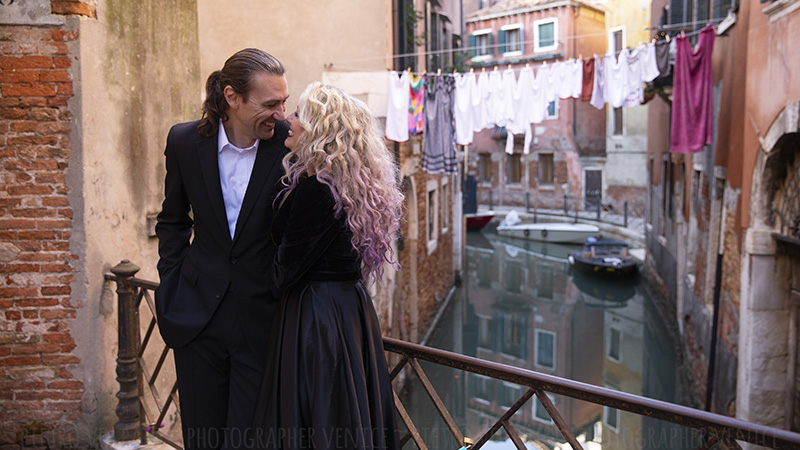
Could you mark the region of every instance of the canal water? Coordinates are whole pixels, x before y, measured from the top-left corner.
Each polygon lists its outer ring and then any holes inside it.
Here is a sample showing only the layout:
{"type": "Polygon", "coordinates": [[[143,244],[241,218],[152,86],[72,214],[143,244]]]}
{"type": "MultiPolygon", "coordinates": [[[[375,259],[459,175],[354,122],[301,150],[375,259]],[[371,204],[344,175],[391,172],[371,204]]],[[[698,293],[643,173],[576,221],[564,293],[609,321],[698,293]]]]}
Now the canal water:
{"type": "MultiPolygon", "coordinates": [[[[487,360],[673,403],[684,404],[688,390],[682,381],[680,359],[673,320],[663,306],[666,302],[643,278],[613,283],[571,273],[567,259],[567,253],[581,246],[552,244],[501,237],[490,231],[468,233],[462,284],[449,304],[425,345],[487,360]]],[[[690,430],[662,421],[558,395],[550,395],[552,401],[585,449],[668,449],[697,448],[698,434],[690,430]]],[[[423,362],[422,366],[464,436],[478,440],[526,390],[521,386],[458,370],[423,362]]],[[[429,449],[456,449],[457,445],[418,380],[410,376],[400,397],[429,449]]],[[[534,396],[513,416],[511,423],[528,449],[566,449],[570,447],[539,401],[534,396]]],[[[490,449],[511,449],[515,447],[502,427],[483,448],[490,449]]],[[[411,441],[403,448],[416,448],[411,441]]]]}

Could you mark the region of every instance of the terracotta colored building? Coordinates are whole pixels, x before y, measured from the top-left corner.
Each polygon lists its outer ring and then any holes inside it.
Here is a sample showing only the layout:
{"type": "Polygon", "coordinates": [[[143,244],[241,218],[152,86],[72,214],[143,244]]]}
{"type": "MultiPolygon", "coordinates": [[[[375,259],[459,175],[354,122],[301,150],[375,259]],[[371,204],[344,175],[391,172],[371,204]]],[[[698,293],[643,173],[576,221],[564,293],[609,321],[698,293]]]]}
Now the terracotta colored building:
{"type": "MultiPolygon", "coordinates": [[[[650,189],[647,242],[649,264],[659,274],[676,309],[698,395],[699,407],[711,389],[711,410],[782,429],[800,430],[800,359],[798,355],[798,312],[800,308],[800,205],[797,193],[800,165],[797,159],[800,105],[800,53],[793,51],[793,31],[800,23],[797,0],[727,2],[722,0],[689,2],[685,9],[682,2],[657,0],[652,3],[652,26],[673,35],[682,31],[692,34],[694,20],[702,26],[711,20],[716,30],[713,59],[714,141],[700,153],[686,155],[669,153],[670,104],[658,97],[650,104],[648,145],[650,189]],[[712,362],[716,366],[712,377],[708,376],[712,362]]],[[[662,91],[669,97],[668,85],[662,91]]]]}
{"type": "MultiPolygon", "coordinates": [[[[603,186],[601,169],[606,153],[606,112],[576,99],[551,101],[544,122],[532,125],[533,139],[530,153],[524,154],[522,136],[516,137],[513,154],[504,153],[506,132],[503,128],[486,129],[476,134],[469,148],[468,171],[477,181],[478,204],[526,205],[526,194],[533,192],[541,199],[547,198],[560,199],[566,194],[577,198],[598,197],[603,186]]],[[[604,10],[597,5],[575,1],[506,0],[495,2],[478,2],[481,8],[469,13],[466,18],[466,31],[471,58],[469,64],[474,71],[504,70],[509,67],[517,71],[526,66],[531,66],[536,70],[542,65],[605,53],[606,47],[604,10]]]]}

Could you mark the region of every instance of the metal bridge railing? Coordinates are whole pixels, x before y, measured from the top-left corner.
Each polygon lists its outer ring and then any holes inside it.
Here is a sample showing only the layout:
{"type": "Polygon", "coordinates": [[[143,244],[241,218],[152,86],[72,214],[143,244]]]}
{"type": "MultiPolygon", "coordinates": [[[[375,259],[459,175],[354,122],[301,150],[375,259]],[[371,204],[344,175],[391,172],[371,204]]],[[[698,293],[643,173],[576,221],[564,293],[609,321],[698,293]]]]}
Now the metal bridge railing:
{"type": "Polygon", "coordinates": [[[538,221],[538,216],[559,216],[567,219],[606,223],[630,229],[639,233],[645,233],[646,212],[643,205],[624,201],[618,201],[597,197],[583,198],[552,193],[530,192],[499,192],[488,190],[480,192],[478,196],[479,210],[487,208],[491,210],[507,208],[524,208],[524,211],[534,216],[534,221],[538,221]]]}
{"type": "MultiPolygon", "coordinates": [[[[525,445],[510,421],[511,417],[535,395],[571,447],[576,450],[583,448],[547,394],[557,394],[689,427],[703,432],[708,437],[698,448],[740,448],[737,440],[776,449],[800,449],[800,434],[769,427],[724,416],[575,381],[385,337],[384,346],[386,351],[398,355],[399,361],[389,372],[393,382],[401,372],[405,372],[407,382],[414,378],[419,382],[452,436],[454,449],[460,447],[479,449],[503,427],[518,450],[526,450],[525,445]],[[474,439],[464,436],[420,364],[421,360],[520,385],[528,389],[487,429],[474,439]]],[[[159,378],[169,376],[164,369],[170,349],[161,344],[160,348],[148,350],[157,328],[153,292],[159,283],[133,277],[140,269],[128,261],[122,261],[104,278],[117,284],[119,324],[119,350],[117,362],[117,379],[120,385],[116,412],[118,419],[114,427],[114,439],[118,441],[138,440],[145,445],[149,435],[180,450],[180,438],[161,430],[162,425],[169,412],[177,413],[180,407],[177,394],[177,384],[173,373],[168,380],[159,378]],[[145,307],[149,319],[145,329],[140,322],[140,309],[145,307]],[[168,393],[164,393],[159,386],[168,386],[168,393]]],[[[401,440],[403,447],[411,440],[421,450],[429,449],[412,418],[395,392],[395,402],[399,418],[408,430],[401,440]]]]}

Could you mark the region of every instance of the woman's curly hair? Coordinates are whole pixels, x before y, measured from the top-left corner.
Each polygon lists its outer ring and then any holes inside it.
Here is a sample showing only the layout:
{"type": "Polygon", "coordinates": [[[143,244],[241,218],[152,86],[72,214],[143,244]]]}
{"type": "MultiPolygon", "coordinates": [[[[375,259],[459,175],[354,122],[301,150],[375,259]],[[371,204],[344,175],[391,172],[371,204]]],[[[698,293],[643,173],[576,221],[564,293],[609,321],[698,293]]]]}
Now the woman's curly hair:
{"type": "Polygon", "coordinates": [[[385,261],[398,267],[391,244],[399,227],[403,196],[397,185],[398,172],[393,156],[386,146],[377,120],[366,104],[335,87],[313,82],[305,89],[298,100],[298,118],[304,131],[298,138],[295,148],[283,160],[285,175],[282,180],[287,187],[282,191],[283,199],[306,176],[316,175],[317,179],[330,188],[335,200],[335,213],[338,217],[344,210],[347,224],[352,232],[352,245],[361,258],[365,280],[372,278],[376,281],[382,278],[385,261]]]}

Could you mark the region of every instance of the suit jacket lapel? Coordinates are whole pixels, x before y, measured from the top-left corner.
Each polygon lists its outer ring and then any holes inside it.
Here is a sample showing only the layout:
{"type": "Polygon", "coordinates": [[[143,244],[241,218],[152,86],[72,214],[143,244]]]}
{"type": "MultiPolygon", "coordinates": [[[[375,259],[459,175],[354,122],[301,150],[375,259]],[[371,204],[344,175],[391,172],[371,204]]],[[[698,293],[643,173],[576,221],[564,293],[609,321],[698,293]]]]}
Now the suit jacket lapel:
{"type": "Polygon", "coordinates": [[[270,178],[270,174],[279,166],[279,161],[285,153],[273,143],[276,139],[271,139],[268,141],[260,141],[255,160],[253,169],[243,201],[237,222],[233,242],[237,240],[242,228],[247,220],[264,188],[266,181],[270,178]]]}
{"type": "Polygon", "coordinates": [[[213,210],[224,235],[224,241],[230,244],[231,238],[227,220],[227,216],[224,204],[219,173],[218,153],[217,138],[203,138],[197,142],[198,154],[202,170],[205,185],[207,189],[210,202],[213,210]]]}

